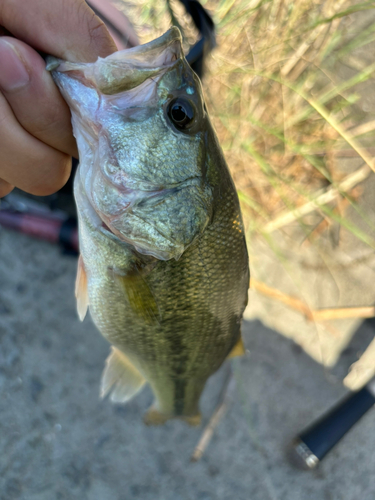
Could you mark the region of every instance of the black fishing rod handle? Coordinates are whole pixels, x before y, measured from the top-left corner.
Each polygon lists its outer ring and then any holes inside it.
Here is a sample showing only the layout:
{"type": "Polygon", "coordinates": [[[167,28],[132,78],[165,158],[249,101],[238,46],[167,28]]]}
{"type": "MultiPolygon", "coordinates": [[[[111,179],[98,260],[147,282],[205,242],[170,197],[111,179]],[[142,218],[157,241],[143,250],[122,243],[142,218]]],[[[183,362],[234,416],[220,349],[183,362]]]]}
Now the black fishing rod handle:
{"type": "Polygon", "coordinates": [[[294,450],[303,464],[309,468],[314,468],[325,456],[340,440],[361,418],[375,403],[375,381],[374,379],[366,386],[357,392],[351,393],[342,400],[329,411],[321,417],[298,436],[294,443],[294,450]]]}

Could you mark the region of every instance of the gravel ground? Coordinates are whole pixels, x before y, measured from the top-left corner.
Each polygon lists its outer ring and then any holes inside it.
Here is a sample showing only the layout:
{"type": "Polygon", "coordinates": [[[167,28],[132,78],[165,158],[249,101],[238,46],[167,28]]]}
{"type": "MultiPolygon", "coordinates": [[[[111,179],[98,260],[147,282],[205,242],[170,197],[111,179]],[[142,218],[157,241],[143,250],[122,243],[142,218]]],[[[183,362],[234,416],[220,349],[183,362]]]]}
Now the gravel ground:
{"type": "MultiPolygon", "coordinates": [[[[218,428],[202,460],[191,464],[190,457],[201,431],[177,421],[168,422],[163,428],[144,427],[141,417],[153,399],[148,388],[126,406],[113,405],[98,398],[99,381],[109,347],[88,318],[81,324],[77,318],[73,293],[76,263],[74,258],[60,255],[57,248],[22,235],[0,230],[0,500],[7,500],[126,500],[133,499],[152,500],[269,500],[373,500],[375,496],[375,411],[370,411],[327,457],[316,471],[306,472],[294,468],[287,459],[287,447],[293,436],[342,396],[345,392],[338,377],[328,374],[293,342],[266,328],[259,322],[246,322],[243,327],[245,343],[251,354],[233,363],[237,385],[231,406],[218,428]]],[[[210,380],[202,399],[202,411],[206,421],[216,403],[225,375],[226,366],[210,380]]]]}

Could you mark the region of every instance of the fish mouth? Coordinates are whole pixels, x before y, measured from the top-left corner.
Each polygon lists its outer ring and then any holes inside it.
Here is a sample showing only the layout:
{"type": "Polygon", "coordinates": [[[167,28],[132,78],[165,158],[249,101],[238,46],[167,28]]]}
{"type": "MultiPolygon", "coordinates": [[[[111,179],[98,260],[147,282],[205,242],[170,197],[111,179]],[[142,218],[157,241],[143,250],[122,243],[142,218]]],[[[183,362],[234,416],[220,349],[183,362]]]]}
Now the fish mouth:
{"type": "MultiPolygon", "coordinates": [[[[145,44],[140,45],[120,51],[124,56],[124,60],[129,61],[134,61],[134,63],[149,67],[156,67],[168,65],[182,56],[182,38],[180,30],[176,26],[172,26],[168,31],[159,37],[145,44]]],[[[119,53],[119,52],[107,56],[106,60],[118,59],[119,53]]]]}
{"type": "MultiPolygon", "coordinates": [[[[179,29],[174,26],[158,38],[142,45],[116,52],[103,59],[99,58],[95,63],[75,63],[61,60],[51,56],[47,58],[46,69],[53,72],[54,78],[59,85],[59,73],[69,73],[71,77],[81,81],[85,86],[95,88],[105,95],[112,95],[138,87],[142,83],[174,66],[176,62],[184,57],[182,47],[182,37],[179,29]]],[[[64,88],[60,89],[64,95],[64,88]]],[[[69,100],[69,95],[65,97],[69,100]]]]}

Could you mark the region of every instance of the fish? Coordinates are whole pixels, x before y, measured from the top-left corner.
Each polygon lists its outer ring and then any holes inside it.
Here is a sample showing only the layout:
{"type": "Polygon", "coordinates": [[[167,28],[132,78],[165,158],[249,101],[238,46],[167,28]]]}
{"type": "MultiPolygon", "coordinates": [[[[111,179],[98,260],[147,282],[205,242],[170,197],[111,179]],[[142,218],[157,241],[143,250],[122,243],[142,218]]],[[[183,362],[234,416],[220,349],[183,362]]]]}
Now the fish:
{"type": "Polygon", "coordinates": [[[77,142],[80,160],[74,182],[74,194],[78,212],[80,253],[76,283],[77,310],[82,321],[88,309],[96,326],[111,345],[111,352],[105,363],[100,392],[116,403],[124,403],[130,400],[148,383],[155,399],[144,418],[146,424],[164,424],[168,419],[178,418],[192,425],[198,425],[201,420],[199,401],[207,380],[229,356],[244,354],[240,328],[243,312],[247,304],[249,281],[249,266],[244,227],[237,193],[205,104],[201,83],[183,55],[181,32],[173,27],[162,36],[146,44],[120,51],[91,63],[69,62],[50,57],[47,66],[71,111],[73,130],[77,142]]]}

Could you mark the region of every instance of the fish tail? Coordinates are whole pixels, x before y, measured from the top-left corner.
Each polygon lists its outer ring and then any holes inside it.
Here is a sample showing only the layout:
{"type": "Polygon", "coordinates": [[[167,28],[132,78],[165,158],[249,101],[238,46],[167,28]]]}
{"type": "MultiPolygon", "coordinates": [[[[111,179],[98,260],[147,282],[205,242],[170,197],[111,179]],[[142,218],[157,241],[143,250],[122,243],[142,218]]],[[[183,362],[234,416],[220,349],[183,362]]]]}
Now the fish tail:
{"type": "Polygon", "coordinates": [[[147,412],[144,417],[144,423],[147,425],[161,425],[165,424],[168,420],[173,419],[178,419],[182,420],[192,426],[196,426],[200,425],[201,421],[201,416],[200,411],[194,415],[170,415],[160,412],[155,406],[151,406],[147,412]]]}
{"type": "Polygon", "coordinates": [[[193,426],[199,425],[201,421],[201,415],[199,409],[199,400],[205,384],[205,379],[195,379],[178,377],[174,377],[167,380],[163,380],[163,384],[159,380],[156,385],[154,380],[151,384],[155,397],[154,403],[149,409],[144,418],[146,425],[161,425],[171,419],[180,419],[193,426]]]}

